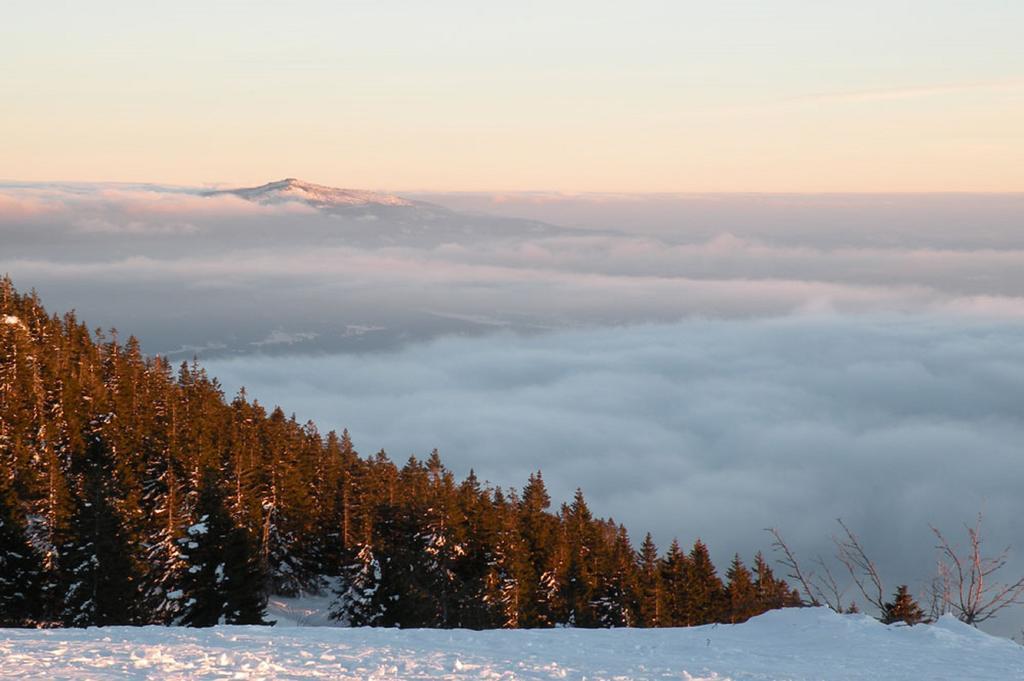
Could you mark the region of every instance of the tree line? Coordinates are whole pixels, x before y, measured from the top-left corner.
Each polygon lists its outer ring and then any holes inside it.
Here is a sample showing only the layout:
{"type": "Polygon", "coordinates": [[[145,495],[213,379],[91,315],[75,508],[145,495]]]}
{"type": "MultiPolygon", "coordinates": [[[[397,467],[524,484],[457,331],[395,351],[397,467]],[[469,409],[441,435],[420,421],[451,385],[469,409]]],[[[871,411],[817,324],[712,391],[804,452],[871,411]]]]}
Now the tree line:
{"type": "Polygon", "coordinates": [[[269,411],[241,391],[230,401],[196,361],[173,368],[165,358],[144,356],[135,337],[121,343],[116,332],[92,332],[72,314],[48,315],[34,293],[20,294],[5,276],[0,291],[0,626],[75,626],[145,624],[208,626],[219,623],[266,624],[269,596],[333,591],[332,617],[344,624],[413,627],[654,627],[742,621],[772,608],[800,605],[800,595],[757,554],[748,566],[737,554],[721,577],[700,539],[686,549],[676,541],[661,553],[648,533],[636,550],[624,526],[593,516],[582,492],[554,509],[540,471],[532,475],[520,491],[483,484],[473,472],[458,482],[436,452],[397,464],[383,451],[367,457],[357,454],[347,432],[321,434],[312,422],[301,423],[278,408],[269,411]]]}

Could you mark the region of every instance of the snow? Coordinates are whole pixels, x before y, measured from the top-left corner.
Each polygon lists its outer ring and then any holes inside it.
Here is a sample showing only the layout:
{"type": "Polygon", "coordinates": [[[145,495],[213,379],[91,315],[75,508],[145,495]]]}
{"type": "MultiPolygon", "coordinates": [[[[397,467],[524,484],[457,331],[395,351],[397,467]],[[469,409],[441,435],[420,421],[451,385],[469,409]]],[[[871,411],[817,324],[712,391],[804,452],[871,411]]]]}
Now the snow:
{"type": "Polygon", "coordinates": [[[398,196],[362,190],[336,188],[302,181],[294,178],[288,178],[283,180],[268,183],[257,187],[209,192],[208,195],[233,194],[242,198],[264,204],[274,204],[292,201],[304,203],[317,208],[323,208],[376,205],[409,207],[415,204],[398,196]]]}
{"type": "MultiPolygon", "coordinates": [[[[205,515],[203,521],[197,523],[189,527],[186,533],[191,536],[204,535],[208,532],[208,528],[205,515]]],[[[195,546],[190,546],[190,548],[195,548],[195,546]]]]}
{"type": "Polygon", "coordinates": [[[223,626],[198,630],[153,627],[74,630],[0,630],[0,678],[137,679],[154,678],[517,679],[675,679],[707,681],[793,679],[917,681],[921,679],[1001,680],[1024,678],[1024,649],[1011,641],[993,637],[948,618],[935,625],[885,626],[863,615],[837,615],[823,608],[769,612],[744,624],[697,627],[688,629],[542,630],[495,631],[253,627],[223,626]]]}
{"type": "Polygon", "coordinates": [[[14,326],[18,327],[22,329],[26,329],[27,327],[18,316],[8,314],[3,316],[3,321],[5,325],[14,326]]]}
{"type": "Polygon", "coordinates": [[[286,627],[337,626],[337,622],[327,619],[331,604],[335,598],[333,591],[339,585],[335,579],[329,579],[328,584],[321,595],[304,595],[299,598],[293,598],[273,596],[269,599],[267,611],[267,620],[276,621],[276,628],[286,627]]]}

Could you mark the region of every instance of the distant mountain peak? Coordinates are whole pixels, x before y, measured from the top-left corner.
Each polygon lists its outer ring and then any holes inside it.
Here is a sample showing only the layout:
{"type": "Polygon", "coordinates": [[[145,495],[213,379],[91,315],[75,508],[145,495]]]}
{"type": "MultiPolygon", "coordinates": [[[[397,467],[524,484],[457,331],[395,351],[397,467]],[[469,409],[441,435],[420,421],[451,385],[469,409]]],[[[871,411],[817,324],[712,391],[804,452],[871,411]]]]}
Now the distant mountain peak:
{"type": "Polygon", "coordinates": [[[254,187],[212,191],[205,195],[219,195],[230,194],[262,204],[272,204],[293,201],[305,203],[318,208],[326,209],[356,206],[396,206],[411,207],[414,203],[398,196],[362,190],[338,188],[308,182],[294,178],[287,178],[254,187]]]}

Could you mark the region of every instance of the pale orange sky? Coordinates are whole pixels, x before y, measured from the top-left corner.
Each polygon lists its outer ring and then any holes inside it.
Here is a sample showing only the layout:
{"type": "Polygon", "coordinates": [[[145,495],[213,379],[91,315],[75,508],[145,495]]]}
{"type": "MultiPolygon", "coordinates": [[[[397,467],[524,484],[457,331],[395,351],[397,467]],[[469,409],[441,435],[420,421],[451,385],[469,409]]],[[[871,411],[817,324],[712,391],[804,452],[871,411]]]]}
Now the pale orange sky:
{"type": "Polygon", "coordinates": [[[163,8],[112,2],[24,5],[7,9],[0,33],[0,178],[15,180],[96,180],[252,184],[290,175],[332,185],[400,190],[697,191],[1024,191],[1024,3],[989,1],[826,3],[798,2],[573,2],[490,7],[468,2],[177,3],[163,8]]]}

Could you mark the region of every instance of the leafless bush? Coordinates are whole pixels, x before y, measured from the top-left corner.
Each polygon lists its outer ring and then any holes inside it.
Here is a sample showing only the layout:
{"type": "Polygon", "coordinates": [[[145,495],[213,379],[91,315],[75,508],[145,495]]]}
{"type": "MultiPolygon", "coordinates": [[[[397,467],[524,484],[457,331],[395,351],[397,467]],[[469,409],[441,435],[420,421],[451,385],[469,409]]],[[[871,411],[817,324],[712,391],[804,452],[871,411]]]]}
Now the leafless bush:
{"type": "Polygon", "coordinates": [[[779,564],[787,569],[787,577],[800,585],[802,595],[805,604],[813,606],[826,605],[836,612],[843,612],[842,600],[844,589],[840,588],[831,570],[820,555],[813,561],[823,572],[819,575],[812,571],[806,572],[802,569],[798,560],[786,542],[777,528],[765,528],[773,537],[772,549],[780,553],[782,557],[778,559],[779,564]]]}
{"type": "Polygon", "coordinates": [[[882,580],[875,563],[869,559],[862,545],[857,537],[841,519],[836,519],[843,531],[845,536],[841,537],[832,536],[837,549],[836,557],[846,568],[853,582],[858,588],[865,600],[876,608],[880,613],[885,611],[885,592],[882,580]]]}
{"type": "MultiPolygon", "coordinates": [[[[1007,564],[1009,547],[992,557],[982,555],[981,517],[980,513],[974,526],[965,525],[969,545],[964,552],[953,546],[937,528],[930,527],[940,543],[936,546],[939,553],[936,574],[929,586],[928,601],[929,611],[927,621],[933,621],[944,614],[951,613],[964,622],[975,626],[993,617],[1007,607],[1024,603],[1024,576],[1012,582],[997,581],[996,576],[1007,564]]],[[[841,587],[828,564],[820,555],[810,562],[814,569],[805,570],[778,530],[774,528],[767,528],[773,539],[772,548],[782,556],[777,561],[787,569],[787,577],[799,585],[807,605],[826,605],[838,612],[843,612],[843,597],[848,587],[841,587]]],[[[886,593],[880,571],[867,554],[859,539],[842,520],[837,519],[843,533],[832,538],[836,548],[835,558],[842,564],[865,601],[883,615],[886,610],[886,593]]]]}
{"type": "Polygon", "coordinates": [[[987,557],[982,554],[982,540],[981,533],[982,517],[980,513],[974,526],[965,525],[968,537],[968,549],[962,552],[952,545],[939,529],[931,527],[939,542],[936,547],[939,552],[938,574],[932,585],[932,610],[938,608],[941,613],[951,612],[962,621],[975,626],[993,617],[1002,610],[1012,605],[1024,603],[1024,576],[1010,583],[996,581],[994,577],[1006,564],[1009,551],[1009,546],[993,557],[987,557]]]}

